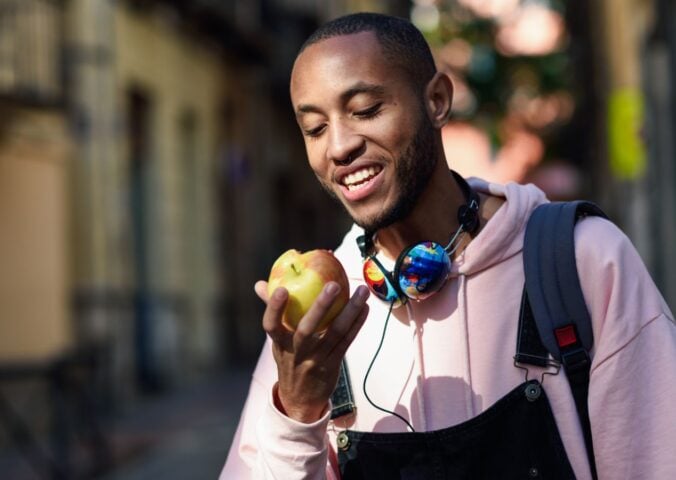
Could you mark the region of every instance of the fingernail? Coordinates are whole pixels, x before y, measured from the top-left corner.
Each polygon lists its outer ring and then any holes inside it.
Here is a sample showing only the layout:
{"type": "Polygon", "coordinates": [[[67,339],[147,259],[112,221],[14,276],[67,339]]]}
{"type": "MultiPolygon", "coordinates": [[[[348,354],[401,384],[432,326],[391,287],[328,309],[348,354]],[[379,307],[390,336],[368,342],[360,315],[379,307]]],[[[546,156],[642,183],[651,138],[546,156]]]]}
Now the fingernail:
{"type": "Polygon", "coordinates": [[[275,290],[273,294],[274,299],[280,301],[285,299],[286,295],[285,289],[279,288],[275,290]]]}
{"type": "Polygon", "coordinates": [[[368,288],[362,285],[361,285],[359,286],[358,286],[355,293],[356,293],[357,300],[361,302],[365,302],[369,296],[369,292],[368,288]]]}

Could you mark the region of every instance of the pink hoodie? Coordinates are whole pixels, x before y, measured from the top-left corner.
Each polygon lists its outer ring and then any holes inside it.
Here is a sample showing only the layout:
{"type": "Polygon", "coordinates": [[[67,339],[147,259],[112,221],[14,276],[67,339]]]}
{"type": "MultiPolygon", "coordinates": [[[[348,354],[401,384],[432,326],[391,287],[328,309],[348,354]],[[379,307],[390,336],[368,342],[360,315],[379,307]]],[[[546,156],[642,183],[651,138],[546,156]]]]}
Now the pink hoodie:
{"type": "MultiPolygon", "coordinates": [[[[524,279],[521,254],[525,224],[533,208],[546,201],[544,194],[532,185],[496,185],[473,179],[470,183],[477,190],[506,198],[506,202],[454,263],[452,277],[441,291],[426,301],[395,310],[387,328],[384,344],[366,383],[369,396],[375,403],[404,417],[419,431],[436,430],[459,424],[484,411],[525,379],[523,371],[513,367],[520,302],[524,279]]],[[[594,343],[589,406],[599,479],[676,479],[676,323],[628,238],[611,223],[594,217],[582,220],[575,231],[577,265],[585,298],[593,320],[594,343]]],[[[381,339],[388,306],[371,296],[369,318],[346,354],[358,413],[350,420],[329,421],[329,413],[313,424],[297,423],[276,410],[271,397],[277,374],[268,339],[262,350],[235,438],[220,478],[237,480],[250,478],[303,479],[340,478],[335,451],[337,433],[346,428],[363,431],[406,432],[404,422],[369,405],[362,389],[363,377],[381,339]]],[[[591,478],[584,443],[566,375],[544,376],[544,385],[570,462],[578,479],[591,478]]],[[[353,226],[335,253],[346,268],[352,289],[363,283],[361,258],[355,240],[362,230],[353,226]]],[[[528,378],[540,378],[544,369],[531,368],[528,378]]]]}

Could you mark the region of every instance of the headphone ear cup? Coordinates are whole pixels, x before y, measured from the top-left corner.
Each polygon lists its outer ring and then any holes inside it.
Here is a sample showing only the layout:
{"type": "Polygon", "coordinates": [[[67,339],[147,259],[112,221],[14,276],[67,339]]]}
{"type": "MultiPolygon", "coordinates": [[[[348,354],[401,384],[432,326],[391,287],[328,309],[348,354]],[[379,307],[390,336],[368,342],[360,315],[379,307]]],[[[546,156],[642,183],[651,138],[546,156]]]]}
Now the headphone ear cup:
{"type": "Polygon", "coordinates": [[[451,259],[443,247],[435,242],[428,241],[415,244],[402,251],[397,260],[394,272],[394,279],[398,284],[399,291],[407,297],[417,300],[423,300],[431,296],[442,288],[450,274],[451,268],[451,259]]]}
{"type": "Polygon", "coordinates": [[[363,276],[366,284],[373,294],[382,300],[388,303],[394,303],[393,306],[395,308],[405,303],[408,299],[401,292],[393,280],[392,275],[377,259],[375,256],[370,256],[364,260],[363,269],[363,276]]]}

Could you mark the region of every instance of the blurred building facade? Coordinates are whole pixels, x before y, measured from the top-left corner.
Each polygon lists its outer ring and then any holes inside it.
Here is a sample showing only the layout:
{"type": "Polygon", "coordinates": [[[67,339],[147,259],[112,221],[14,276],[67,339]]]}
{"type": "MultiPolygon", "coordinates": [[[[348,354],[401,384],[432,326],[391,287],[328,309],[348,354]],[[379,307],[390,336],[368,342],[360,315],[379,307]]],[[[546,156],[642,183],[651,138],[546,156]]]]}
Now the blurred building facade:
{"type": "Polygon", "coordinates": [[[0,7],[0,190],[0,262],[4,267],[0,279],[0,302],[2,311],[0,325],[0,356],[5,357],[33,357],[64,348],[69,342],[72,334],[68,325],[67,288],[68,281],[67,248],[67,170],[72,151],[67,122],[62,106],[64,97],[63,84],[60,74],[60,8],[48,2],[1,2],[0,7]]]}
{"type": "MultiPolygon", "coordinates": [[[[259,324],[263,307],[252,291],[255,280],[266,277],[272,261],[285,249],[334,248],[347,225],[347,219],[312,179],[288,99],[288,77],[293,59],[303,39],[322,21],[353,9],[400,9],[406,2],[303,1],[53,0],[0,0],[0,265],[0,388],[17,421],[40,432],[64,414],[54,393],[62,367],[84,350],[96,352],[96,370],[82,382],[95,384],[108,407],[131,405],[143,392],[158,392],[195,381],[235,362],[255,359],[264,338],[259,324]]],[[[21,437],[21,428],[0,432],[0,446],[21,437]]],[[[63,448],[63,437],[53,447],[63,448]]]]}

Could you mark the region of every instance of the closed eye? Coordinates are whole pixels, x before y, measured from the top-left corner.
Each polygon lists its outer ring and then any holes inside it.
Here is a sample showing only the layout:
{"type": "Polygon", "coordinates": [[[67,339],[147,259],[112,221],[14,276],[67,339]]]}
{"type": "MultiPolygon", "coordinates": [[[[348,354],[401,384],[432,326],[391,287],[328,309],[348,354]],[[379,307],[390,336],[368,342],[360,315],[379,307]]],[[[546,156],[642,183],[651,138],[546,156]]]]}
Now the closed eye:
{"type": "Polygon", "coordinates": [[[320,135],[324,129],[325,127],[324,125],[320,125],[320,126],[309,129],[303,129],[303,134],[308,137],[316,137],[320,135]]]}
{"type": "Polygon", "coordinates": [[[372,106],[365,109],[354,112],[354,116],[365,119],[373,118],[377,116],[381,111],[382,103],[377,103],[372,106]]]}

